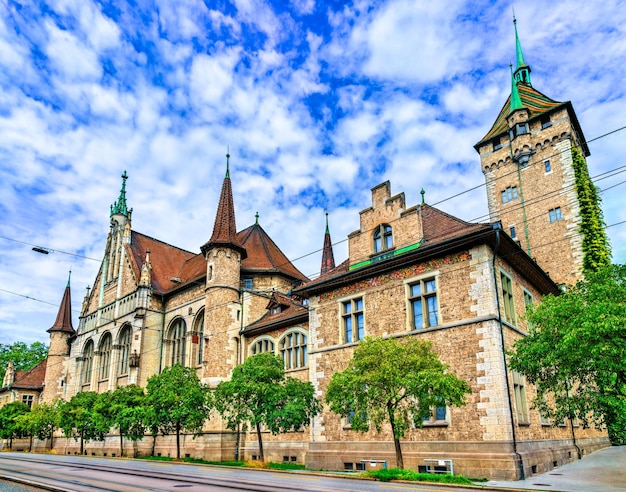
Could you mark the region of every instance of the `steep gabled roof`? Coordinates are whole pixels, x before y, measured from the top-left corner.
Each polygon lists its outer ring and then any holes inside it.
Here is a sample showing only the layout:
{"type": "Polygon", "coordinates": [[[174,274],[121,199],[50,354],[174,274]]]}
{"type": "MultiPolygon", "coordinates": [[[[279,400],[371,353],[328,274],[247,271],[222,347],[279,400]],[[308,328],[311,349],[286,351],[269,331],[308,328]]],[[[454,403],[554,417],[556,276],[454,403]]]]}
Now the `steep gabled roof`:
{"type": "Polygon", "coordinates": [[[466,234],[472,231],[482,229],[488,224],[474,223],[470,223],[449,214],[441,210],[426,204],[422,204],[421,209],[422,223],[424,238],[424,244],[431,244],[447,240],[453,237],[466,234]]]}
{"type": "MultiPolygon", "coordinates": [[[[150,262],[152,267],[151,278],[153,288],[156,293],[161,294],[165,293],[175,287],[171,280],[173,278],[190,278],[188,277],[182,277],[181,270],[189,261],[198,255],[202,260],[202,256],[181,249],[135,231],[131,231],[131,237],[130,250],[132,253],[133,266],[138,280],[145,257],[146,250],[150,250],[150,262]]],[[[206,268],[203,261],[203,268],[206,268]]]]}
{"type": "Polygon", "coordinates": [[[278,247],[257,222],[237,234],[237,239],[247,252],[248,256],[242,262],[242,272],[255,273],[281,273],[296,280],[302,281],[306,281],[308,278],[297,269],[278,247]]]}
{"type": "Polygon", "coordinates": [[[16,370],[15,375],[14,382],[10,384],[10,387],[15,389],[42,390],[44,385],[45,376],[47,365],[47,359],[44,360],[29,370],[26,371],[22,370],[16,370]]]}

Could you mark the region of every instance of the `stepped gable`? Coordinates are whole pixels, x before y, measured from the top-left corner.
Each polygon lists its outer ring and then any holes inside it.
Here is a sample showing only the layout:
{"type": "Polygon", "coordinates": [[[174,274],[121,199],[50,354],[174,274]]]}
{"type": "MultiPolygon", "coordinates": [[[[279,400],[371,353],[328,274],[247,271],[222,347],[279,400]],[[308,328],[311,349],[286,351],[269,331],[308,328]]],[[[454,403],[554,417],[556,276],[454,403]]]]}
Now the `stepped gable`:
{"type": "MultiPolygon", "coordinates": [[[[133,269],[135,270],[136,278],[139,279],[142,266],[145,259],[146,250],[150,250],[150,262],[152,266],[151,279],[152,286],[155,292],[162,295],[177,286],[169,279],[176,278],[186,278],[181,276],[181,271],[186,264],[196,256],[202,259],[201,255],[195,254],[181,249],[135,231],[131,231],[131,237],[130,250],[133,261],[133,269]]],[[[204,269],[207,267],[202,263],[204,269]]],[[[206,273],[203,269],[202,273],[206,273]]]]}
{"type": "Polygon", "coordinates": [[[280,273],[299,281],[304,281],[308,280],[306,276],[299,271],[291,262],[257,222],[251,226],[243,230],[237,234],[237,240],[245,249],[247,253],[247,257],[242,262],[241,267],[243,272],[254,273],[280,273]]]}
{"type": "Polygon", "coordinates": [[[492,227],[488,224],[476,223],[470,223],[449,214],[427,204],[421,204],[421,211],[423,227],[424,241],[425,245],[435,244],[459,236],[488,227],[492,227]]]}
{"type": "Polygon", "coordinates": [[[272,329],[276,329],[287,326],[292,326],[297,323],[304,323],[308,322],[308,308],[290,297],[281,293],[273,292],[266,309],[268,311],[258,320],[245,327],[243,333],[250,335],[254,335],[272,329]]]}
{"type": "Polygon", "coordinates": [[[26,371],[22,370],[16,370],[14,382],[10,384],[10,387],[15,389],[32,390],[36,390],[40,391],[43,389],[47,365],[47,359],[44,360],[29,370],[26,371]]]}

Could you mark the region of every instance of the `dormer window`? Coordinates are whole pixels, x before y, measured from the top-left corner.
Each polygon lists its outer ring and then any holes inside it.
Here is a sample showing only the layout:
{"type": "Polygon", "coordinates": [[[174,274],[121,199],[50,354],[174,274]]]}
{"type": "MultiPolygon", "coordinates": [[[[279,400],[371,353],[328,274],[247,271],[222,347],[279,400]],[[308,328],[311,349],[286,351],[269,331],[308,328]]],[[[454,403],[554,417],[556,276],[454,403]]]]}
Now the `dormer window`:
{"type": "Polygon", "coordinates": [[[549,127],[552,126],[550,115],[545,115],[541,117],[541,128],[544,129],[549,127]]]}
{"type": "Polygon", "coordinates": [[[493,147],[493,151],[495,151],[500,149],[503,147],[501,138],[497,138],[492,141],[493,147]]]}
{"type": "Polygon", "coordinates": [[[380,224],[374,231],[373,235],[373,239],[374,253],[378,253],[393,248],[393,238],[392,227],[386,224],[380,224]]]}
{"type": "Polygon", "coordinates": [[[271,308],[271,314],[273,315],[280,314],[282,311],[282,307],[279,305],[271,308]]]}

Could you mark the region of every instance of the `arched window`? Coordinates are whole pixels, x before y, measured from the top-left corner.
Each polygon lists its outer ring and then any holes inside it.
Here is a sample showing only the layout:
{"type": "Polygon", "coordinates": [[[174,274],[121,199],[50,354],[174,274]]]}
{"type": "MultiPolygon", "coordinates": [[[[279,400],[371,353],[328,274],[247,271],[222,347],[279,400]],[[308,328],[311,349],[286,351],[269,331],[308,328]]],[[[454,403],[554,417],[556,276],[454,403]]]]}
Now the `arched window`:
{"type": "Polygon", "coordinates": [[[108,379],[110,370],[111,350],[112,342],[112,338],[110,333],[105,333],[103,336],[99,346],[99,357],[98,376],[99,380],[108,379]]]}
{"type": "Polygon", "coordinates": [[[94,348],[93,340],[89,340],[85,345],[83,351],[83,358],[81,380],[81,384],[88,384],[91,382],[91,378],[93,366],[94,348]]]}
{"type": "Polygon", "coordinates": [[[381,224],[374,230],[373,235],[373,245],[374,253],[381,252],[393,248],[393,238],[392,227],[387,224],[381,224]]]}
{"type": "Polygon", "coordinates": [[[196,364],[201,365],[204,359],[204,318],[205,312],[203,308],[197,315],[194,324],[194,331],[198,338],[197,350],[196,359],[196,364]]]}
{"type": "Polygon", "coordinates": [[[118,366],[118,371],[117,371],[119,375],[127,374],[129,369],[129,359],[131,343],[131,327],[127,325],[121,329],[118,340],[119,353],[118,366]]]}
{"type": "Polygon", "coordinates": [[[253,356],[260,353],[267,352],[274,353],[275,349],[274,341],[270,338],[262,338],[262,339],[255,341],[251,347],[250,351],[253,356]]]}
{"type": "Polygon", "coordinates": [[[186,322],[180,318],[175,320],[169,331],[168,338],[171,345],[170,360],[170,365],[180,364],[184,366],[186,358],[186,336],[187,332],[186,327],[186,322]]]}
{"type": "Polygon", "coordinates": [[[279,342],[279,349],[285,365],[285,370],[305,367],[307,364],[307,335],[299,331],[293,331],[286,333],[279,342]]]}

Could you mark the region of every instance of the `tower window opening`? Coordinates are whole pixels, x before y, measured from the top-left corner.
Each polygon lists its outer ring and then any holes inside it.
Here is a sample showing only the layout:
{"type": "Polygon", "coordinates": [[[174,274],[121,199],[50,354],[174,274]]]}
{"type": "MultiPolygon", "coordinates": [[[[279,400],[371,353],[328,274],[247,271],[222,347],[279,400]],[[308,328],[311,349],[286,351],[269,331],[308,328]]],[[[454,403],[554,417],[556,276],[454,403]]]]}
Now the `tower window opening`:
{"type": "Polygon", "coordinates": [[[552,123],[549,115],[545,115],[547,116],[542,116],[541,121],[541,128],[544,129],[549,127],[552,126],[552,123]]]}
{"type": "Polygon", "coordinates": [[[552,171],[551,166],[551,162],[550,160],[546,160],[544,163],[545,171],[546,173],[550,173],[552,171]]]}

